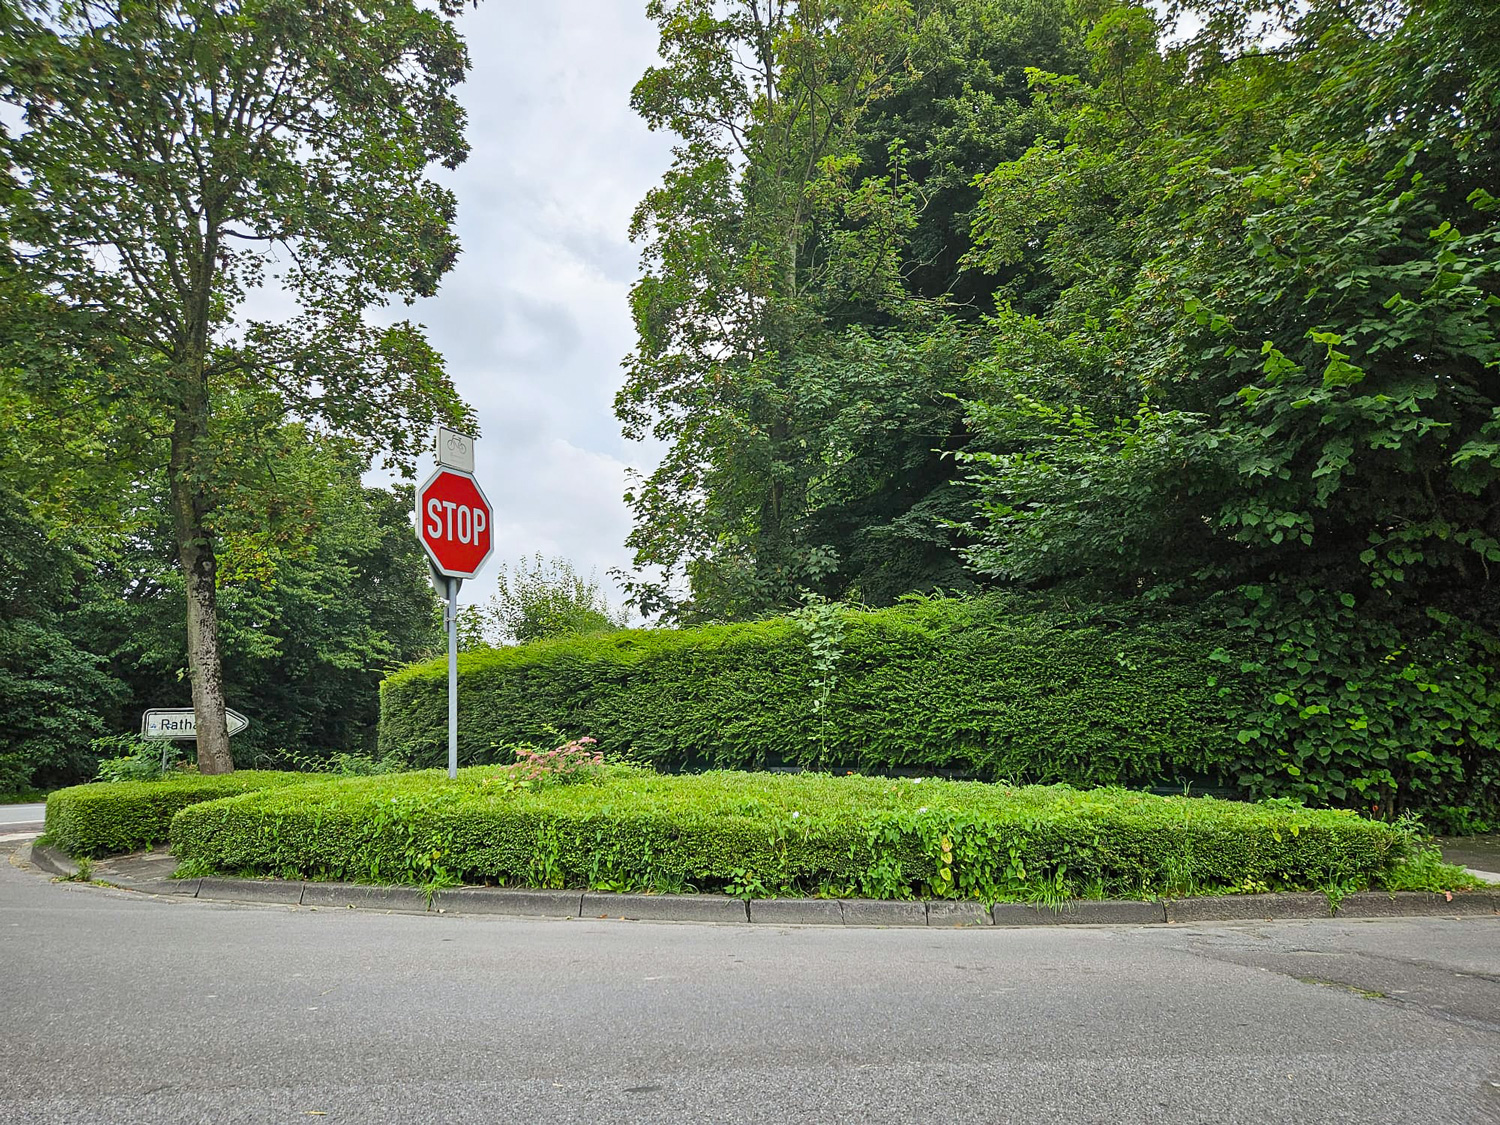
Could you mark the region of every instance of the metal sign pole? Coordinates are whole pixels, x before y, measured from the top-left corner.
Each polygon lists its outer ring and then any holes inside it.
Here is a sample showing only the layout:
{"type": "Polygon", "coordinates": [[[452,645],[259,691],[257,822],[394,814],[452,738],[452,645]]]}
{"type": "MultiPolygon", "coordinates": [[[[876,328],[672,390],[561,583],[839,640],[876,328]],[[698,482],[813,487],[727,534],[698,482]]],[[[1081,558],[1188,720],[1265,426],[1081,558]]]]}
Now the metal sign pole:
{"type": "Polygon", "coordinates": [[[415,531],[429,561],[434,590],[446,594],[445,620],[448,644],[448,771],[450,779],[456,778],[458,765],[457,646],[457,593],[464,576],[473,578],[493,550],[493,509],[474,477],[474,437],[439,426],[434,450],[437,468],[415,494],[415,531]]]}
{"type": "Polygon", "coordinates": [[[458,579],[451,577],[447,578],[448,595],[447,621],[448,627],[448,771],[450,779],[457,777],[457,729],[458,725],[457,704],[457,636],[456,623],[458,579]]]}

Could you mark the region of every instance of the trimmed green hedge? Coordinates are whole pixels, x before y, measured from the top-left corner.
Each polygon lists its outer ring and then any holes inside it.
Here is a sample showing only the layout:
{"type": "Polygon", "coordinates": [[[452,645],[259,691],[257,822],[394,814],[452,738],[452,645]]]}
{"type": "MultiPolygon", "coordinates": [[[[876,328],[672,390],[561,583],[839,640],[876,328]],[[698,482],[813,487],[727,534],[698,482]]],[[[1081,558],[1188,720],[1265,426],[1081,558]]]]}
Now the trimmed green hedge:
{"type": "Polygon", "coordinates": [[[808,894],[886,898],[951,897],[1003,900],[1323,887],[1378,875],[1406,852],[1403,830],[1344,811],[1315,811],[1278,803],[1255,805],[1207,798],[1161,797],[1120,790],[1001,786],[974,782],[722,772],[667,776],[616,765],[590,781],[537,789],[508,789],[497,769],[466,769],[455,782],[436,772],[334,781],[290,791],[264,791],[185,808],[172,822],[171,845],[188,870],[385,882],[484,882],[629,891],[721,891],[739,895],[808,894]]]}
{"type": "Polygon", "coordinates": [[[241,771],[219,776],[188,775],[160,780],[86,784],[56,791],[47,798],[45,831],[55,844],[71,856],[98,856],[142,850],[167,842],[173,815],[188,805],[251,791],[309,781],[309,775],[285,772],[241,771]]]}
{"type": "MultiPolygon", "coordinates": [[[[1240,748],[1226,722],[1226,696],[1236,688],[1233,671],[1210,659],[1223,637],[1188,619],[1127,623],[1073,621],[994,597],[969,601],[935,599],[877,611],[847,613],[826,707],[816,706],[820,678],[806,631],[792,619],[681,630],[633,630],[460,655],[460,757],[469,764],[510,757],[500,749],[518,742],[555,744],[557,735],[593,736],[603,750],[670,770],[705,767],[747,769],[787,764],[834,769],[943,771],[1015,782],[1145,786],[1216,780],[1240,748]]],[[[446,663],[439,661],[398,671],[381,684],[380,752],[432,767],[446,757],[446,663]]]]}

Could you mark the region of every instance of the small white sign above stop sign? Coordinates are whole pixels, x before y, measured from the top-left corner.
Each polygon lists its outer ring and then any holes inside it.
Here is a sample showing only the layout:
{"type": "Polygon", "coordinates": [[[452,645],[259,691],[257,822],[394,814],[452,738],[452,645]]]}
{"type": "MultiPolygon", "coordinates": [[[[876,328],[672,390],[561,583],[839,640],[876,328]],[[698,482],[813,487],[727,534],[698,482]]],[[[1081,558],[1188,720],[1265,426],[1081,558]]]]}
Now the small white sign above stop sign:
{"type": "Polygon", "coordinates": [[[441,467],[418,489],[416,497],[417,535],[433,565],[441,574],[449,577],[472,578],[493,551],[492,508],[472,474],[441,467]]]}

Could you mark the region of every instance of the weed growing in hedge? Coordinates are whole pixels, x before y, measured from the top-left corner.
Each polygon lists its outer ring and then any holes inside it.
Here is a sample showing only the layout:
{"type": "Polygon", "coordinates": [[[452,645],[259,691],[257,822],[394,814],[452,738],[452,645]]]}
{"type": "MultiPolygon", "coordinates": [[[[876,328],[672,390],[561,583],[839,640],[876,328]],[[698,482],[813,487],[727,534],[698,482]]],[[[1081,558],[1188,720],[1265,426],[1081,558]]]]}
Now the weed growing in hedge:
{"type": "Polygon", "coordinates": [[[811,657],[812,675],[808,684],[811,694],[811,710],[816,723],[814,736],[818,744],[817,762],[826,764],[830,729],[828,703],[838,682],[838,665],[844,651],[845,629],[845,607],[837,602],[830,602],[816,594],[804,594],[804,606],[792,614],[806,637],[811,657]]]}
{"type": "Polygon", "coordinates": [[[347,777],[368,776],[405,772],[411,769],[410,764],[397,755],[387,754],[378,758],[363,753],[337,752],[330,754],[305,753],[283,749],[277,749],[261,753],[256,760],[262,768],[279,768],[286,767],[299,772],[347,777]]]}
{"type": "Polygon", "coordinates": [[[1475,889],[1485,885],[1482,881],[1468,874],[1464,867],[1444,862],[1438,848],[1433,845],[1424,845],[1417,848],[1379,875],[1375,881],[1381,889],[1393,892],[1402,891],[1423,891],[1441,893],[1457,890],[1475,889]]]}

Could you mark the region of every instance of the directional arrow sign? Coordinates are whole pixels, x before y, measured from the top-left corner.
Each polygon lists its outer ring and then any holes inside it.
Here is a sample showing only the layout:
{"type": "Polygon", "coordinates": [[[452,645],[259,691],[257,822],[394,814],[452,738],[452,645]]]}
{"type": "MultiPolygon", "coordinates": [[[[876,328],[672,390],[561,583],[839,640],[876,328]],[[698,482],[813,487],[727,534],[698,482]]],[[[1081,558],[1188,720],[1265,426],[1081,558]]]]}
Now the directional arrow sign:
{"type": "MultiPolygon", "coordinates": [[[[192,708],[154,709],[143,712],[141,738],[147,740],[187,740],[196,738],[196,727],[195,714],[192,708]]],[[[228,735],[233,736],[249,727],[249,719],[233,709],[226,709],[228,735]]]]}

